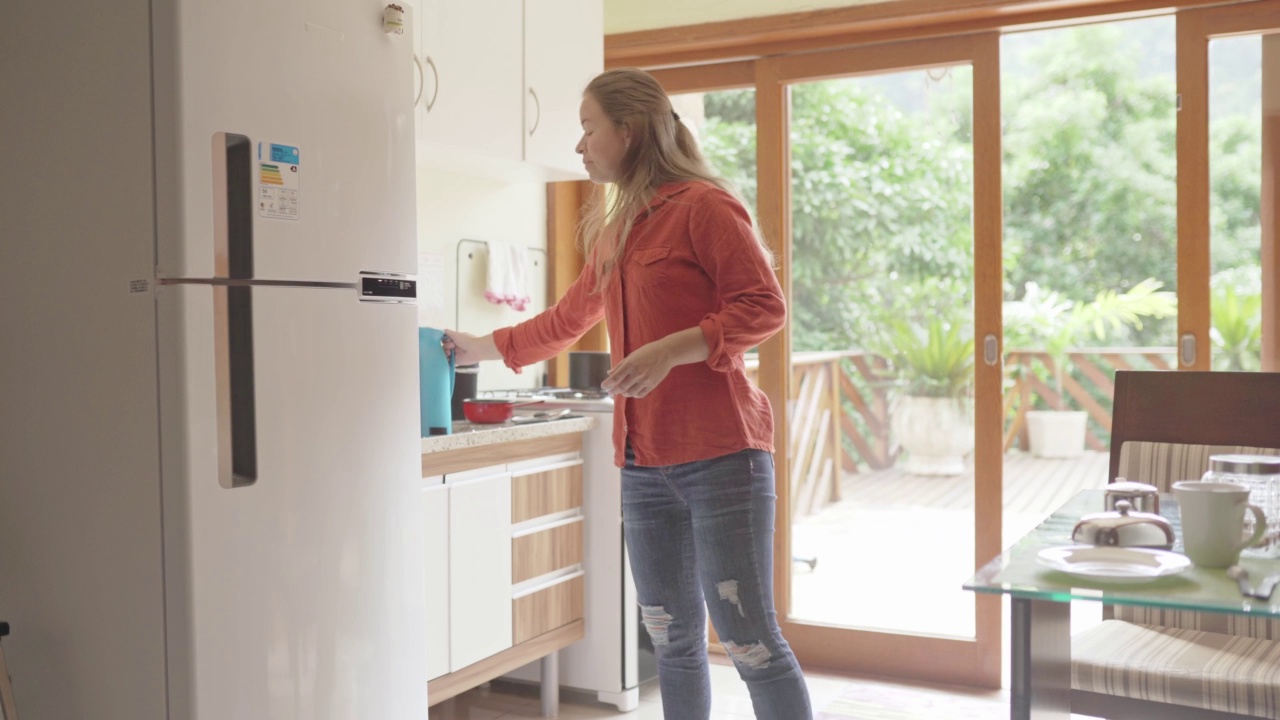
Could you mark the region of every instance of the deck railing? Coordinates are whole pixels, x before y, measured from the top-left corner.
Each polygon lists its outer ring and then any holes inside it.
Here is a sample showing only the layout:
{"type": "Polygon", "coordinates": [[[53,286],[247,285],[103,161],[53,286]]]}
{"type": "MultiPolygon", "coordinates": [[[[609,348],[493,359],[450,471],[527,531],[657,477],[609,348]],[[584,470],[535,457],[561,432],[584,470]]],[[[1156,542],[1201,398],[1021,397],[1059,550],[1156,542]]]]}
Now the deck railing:
{"type": "Polygon", "coordinates": [[[1054,374],[1054,361],[1048,353],[1035,350],[1012,350],[1006,354],[1005,374],[1012,384],[1005,391],[1006,418],[1003,449],[1007,452],[1015,447],[1028,449],[1026,412],[1035,409],[1058,410],[1065,409],[1082,410],[1088,413],[1085,442],[1090,450],[1105,451],[1109,447],[1115,370],[1169,370],[1176,359],[1174,348],[1151,347],[1147,348],[1090,348],[1071,351],[1066,355],[1070,370],[1062,374],[1059,384],[1054,374]]]}
{"type": "MultiPolygon", "coordinates": [[[[793,518],[810,514],[841,498],[841,473],[892,468],[900,451],[890,432],[891,394],[898,382],[883,357],[864,351],[794,352],[793,356],[792,397],[788,402],[791,503],[793,518]]],[[[1090,449],[1107,450],[1110,434],[1114,371],[1121,369],[1171,369],[1175,356],[1174,348],[1153,347],[1145,348],[1088,348],[1067,353],[1070,371],[1062,375],[1060,392],[1051,355],[1039,350],[1011,350],[1006,357],[1005,417],[1004,450],[1028,449],[1026,412],[1035,409],[1081,409],[1090,415],[1085,442],[1090,449]]],[[[759,365],[754,356],[747,357],[747,370],[753,381],[759,365]]]]}

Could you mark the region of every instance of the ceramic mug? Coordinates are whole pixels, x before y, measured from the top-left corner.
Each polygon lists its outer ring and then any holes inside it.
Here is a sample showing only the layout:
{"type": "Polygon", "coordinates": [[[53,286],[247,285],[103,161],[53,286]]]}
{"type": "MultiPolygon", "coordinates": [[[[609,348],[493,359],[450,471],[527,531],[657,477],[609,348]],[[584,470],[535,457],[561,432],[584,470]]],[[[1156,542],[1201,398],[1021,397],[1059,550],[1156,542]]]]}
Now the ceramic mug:
{"type": "Polygon", "coordinates": [[[1249,503],[1250,489],[1239,484],[1196,481],[1174,482],[1173,491],[1180,507],[1184,552],[1197,566],[1209,568],[1226,568],[1236,563],[1242,549],[1262,544],[1266,530],[1266,520],[1262,509],[1249,503]],[[1244,536],[1245,511],[1253,513],[1255,530],[1249,538],[1244,536]]]}

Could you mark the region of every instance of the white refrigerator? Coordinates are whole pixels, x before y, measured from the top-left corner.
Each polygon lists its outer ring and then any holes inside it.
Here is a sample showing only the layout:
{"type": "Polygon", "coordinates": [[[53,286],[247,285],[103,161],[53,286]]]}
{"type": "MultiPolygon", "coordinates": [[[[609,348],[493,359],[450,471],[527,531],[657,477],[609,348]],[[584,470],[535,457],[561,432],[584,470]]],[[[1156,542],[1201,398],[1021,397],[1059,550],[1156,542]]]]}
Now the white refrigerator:
{"type": "Polygon", "coordinates": [[[412,38],[384,18],[385,3],[371,0],[71,0],[57,4],[3,3],[0,83],[4,144],[0,166],[0,618],[14,627],[4,644],[21,719],[296,720],[424,720],[427,715],[424,520],[421,510],[415,288],[416,244],[412,38]]]}

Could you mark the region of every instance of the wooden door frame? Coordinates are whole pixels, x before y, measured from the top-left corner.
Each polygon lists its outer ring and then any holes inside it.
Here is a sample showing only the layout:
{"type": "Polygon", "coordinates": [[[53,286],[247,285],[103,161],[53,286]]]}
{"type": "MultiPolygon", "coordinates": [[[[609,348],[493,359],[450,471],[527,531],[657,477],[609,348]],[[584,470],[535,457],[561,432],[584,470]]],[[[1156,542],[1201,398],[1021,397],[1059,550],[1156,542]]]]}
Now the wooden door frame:
{"type": "Polygon", "coordinates": [[[604,44],[606,68],[639,66],[647,69],[696,66],[700,64],[813,52],[843,47],[1037,27],[1044,28],[1108,19],[1113,20],[1168,14],[1174,9],[1218,6],[1235,2],[1250,3],[1256,0],[1138,0],[889,0],[829,8],[608,34],[604,44]]]}
{"type": "MultiPolygon", "coordinates": [[[[1209,153],[1209,41],[1230,36],[1280,33],[1280,0],[1268,0],[1254,3],[1181,11],[1177,15],[1177,83],[1180,106],[1177,123],[1177,220],[1178,368],[1188,370],[1210,370],[1212,360],[1211,331],[1211,258],[1210,223],[1211,183],[1209,153]],[[1195,337],[1197,350],[1194,362],[1186,363],[1180,348],[1185,337],[1195,337]]],[[[1261,370],[1280,371],[1280,242],[1276,235],[1280,222],[1280,186],[1277,182],[1280,146],[1280,89],[1263,87],[1263,105],[1278,111],[1262,122],[1261,244],[1263,345],[1261,370]]],[[[1267,52],[1263,59],[1280,67],[1280,59],[1267,52]]]]}
{"type": "MultiPolygon", "coordinates": [[[[974,200],[975,334],[1000,336],[1002,292],[1002,212],[1000,126],[999,33],[982,34],[857,47],[810,54],[652,71],[670,94],[747,87],[748,77],[754,79],[757,129],[757,214],[761,232],[775,252],[778,276],[786,297],[792,298],[791,176],[786,139],[789,135],[789,86],[799,82],[944,66],[969,65],[974,68],[974,200]]],[[[774,548],[775,600],[784,634],[803,665],[840,671],[997,688],[1001,681],[1001,600],[997,597],[976,597],[976,639],[963,640],[855,630],[789,619],[791,601],[790,490],[786,404],[791,395],[791,346],[789,327],[761,347],[758,381],[774,408],[777,481],[777,516],[789,531],[778,533],[774,548]]],[[[974,570],[1000,553],[1002,504],[1001,367],[982,363],[980,343],[976,343],[975,371],[977,428],[975,458],[983,469],[976,481],[974,570]]]]}

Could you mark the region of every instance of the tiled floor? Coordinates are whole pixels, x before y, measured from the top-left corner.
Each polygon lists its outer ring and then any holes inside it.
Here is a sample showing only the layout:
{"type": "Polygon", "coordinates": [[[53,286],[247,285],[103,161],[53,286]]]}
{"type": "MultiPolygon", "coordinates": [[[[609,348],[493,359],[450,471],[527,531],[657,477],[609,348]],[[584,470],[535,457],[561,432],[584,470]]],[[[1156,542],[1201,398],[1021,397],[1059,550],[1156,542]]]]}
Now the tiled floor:
{"type": "MultiPolygon", "coordinates": [[[[942,720],[1003,720],[1008,717],[1008,696],[1006,692],[908,685],[873,679],[851,679],[812,673],[806,673],[817,720],[942,720]]],[[[429,720],[514,720],[541,717],[535,688],[504,683],[495,683],[459,696],[451,705],[443,703],[432,710],[429,720]]],[[[558,718],[569,720],[602,720],[616,718],[631,720],[663,720],[661,699],[655,681],[642,688],[640,708],[622,715],[612,706],[600,704],[588,697],[565,693],[558,718]]],[[[713,693],[712,720],[741,720],[754,717],[748,693],[733,667],[721,658],[714,658],[711,672],[713,693]]]]}

